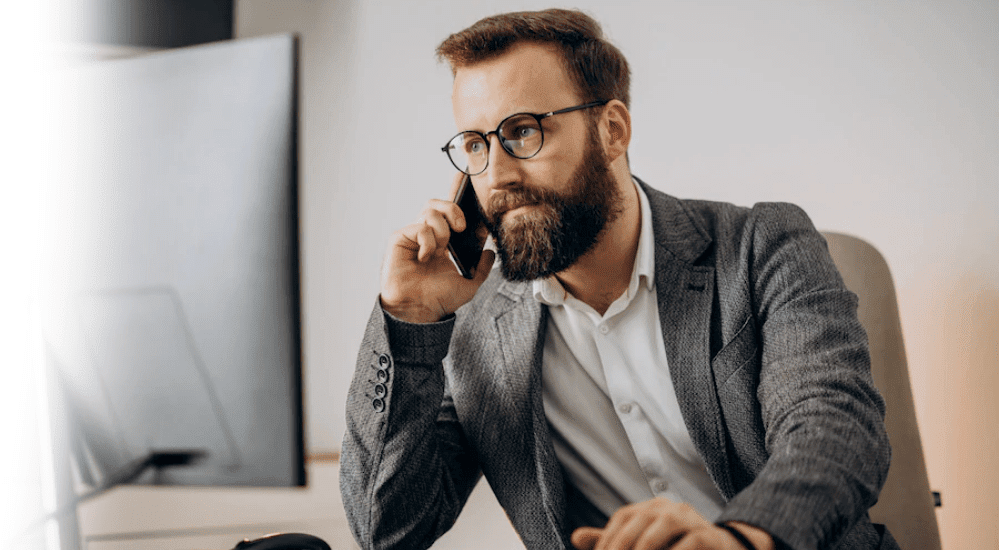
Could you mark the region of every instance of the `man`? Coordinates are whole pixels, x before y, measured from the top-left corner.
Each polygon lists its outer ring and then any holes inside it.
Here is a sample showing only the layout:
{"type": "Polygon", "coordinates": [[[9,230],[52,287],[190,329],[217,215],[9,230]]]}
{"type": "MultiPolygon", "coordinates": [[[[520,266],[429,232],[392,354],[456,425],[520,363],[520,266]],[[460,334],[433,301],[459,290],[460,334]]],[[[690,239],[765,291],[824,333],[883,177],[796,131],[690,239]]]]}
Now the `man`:
{"type": "Polygon", "coordinates": [[[349,521],[362,548],[425,548],[451,527],[479,477],[484,474],[527,548],[862,548],[895,547],[890,535],[872,526],[867,516],[888,471],[889,447],[883,424],[884,405],[870,377],[865,335],[855,315],[856,297],[845,289],[820,237],[802,211],[788,204],[761,204],[751,208],[669,197],[631,176],[626,154],[631,135],[627,63],[619,51],[603,39],[597,22],[577,11],[551,10],[494,16],[448,38],[437,51],[454,69],[453,111],[460,133],[445,147],[456,167],[469,174],[499,256],[499,269],[493,269],[494,253],[486,251],[470,279],[461,277],[446,253],[450,230],[463,231],[467,222],[454,202],[431,200],[418,220],[393,235],[383,268],[380,299],[368,323],[348,401],[348,427],[343,448],[341,486],[349,521]]]}

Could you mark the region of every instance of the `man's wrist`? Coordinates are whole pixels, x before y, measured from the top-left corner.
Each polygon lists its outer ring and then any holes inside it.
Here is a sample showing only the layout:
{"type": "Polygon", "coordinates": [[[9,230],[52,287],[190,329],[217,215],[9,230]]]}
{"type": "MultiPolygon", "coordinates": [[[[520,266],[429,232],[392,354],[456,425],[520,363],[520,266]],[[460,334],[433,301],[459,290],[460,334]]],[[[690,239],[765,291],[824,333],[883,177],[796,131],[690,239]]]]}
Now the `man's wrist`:
{"type": "Polygon", "coordinates": [[[732,521],[733,522],[722,522],[715,524],[726,530],[744,546],[751,545],[747,550],[775,550],[774,538],[767,532],[755,526],[741,522],[732,521]]]}
{"type": "Polygon", "coordinates": [[[397,320],[413,324],[423,324],[439,322],[445,317],[440,315],[429,308],[422,306],[411,305],[387,304],[380,295],[380,304],[384,312],[387,313],[397,320]]]}

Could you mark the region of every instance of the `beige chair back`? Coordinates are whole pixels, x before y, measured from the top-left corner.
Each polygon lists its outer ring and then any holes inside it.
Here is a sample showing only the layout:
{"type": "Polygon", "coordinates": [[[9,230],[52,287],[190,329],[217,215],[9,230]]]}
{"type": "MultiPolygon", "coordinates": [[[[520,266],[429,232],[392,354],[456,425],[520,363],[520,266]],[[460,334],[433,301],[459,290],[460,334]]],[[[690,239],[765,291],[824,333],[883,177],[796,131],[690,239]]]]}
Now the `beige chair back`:
{"type": "Polygon", "coordinates": [[[868,334],[874,381],[886,402],[886,426],[892,447],[892,459],[888,477],[877,504],[871,511],[872,521],[886,525],[904,550],[940,550],[941,546],[933,499],[929,485],[908,371],[894,286],[890,272],[884,259],[874,247],[860,239],[842,234],[824,232],[832,256],[848,288],[859,296],[859,317],[868,334]]]}

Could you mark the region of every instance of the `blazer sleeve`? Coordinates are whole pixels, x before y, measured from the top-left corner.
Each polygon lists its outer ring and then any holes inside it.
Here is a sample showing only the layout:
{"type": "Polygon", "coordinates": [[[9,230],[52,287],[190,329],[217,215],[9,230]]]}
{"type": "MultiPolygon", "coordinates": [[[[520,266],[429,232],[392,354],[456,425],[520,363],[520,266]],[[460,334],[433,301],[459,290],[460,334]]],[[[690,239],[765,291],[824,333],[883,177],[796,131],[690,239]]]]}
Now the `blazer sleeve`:
{"type": "Polygon", "coordinates": [[[362,343],[347,400],[347,427],[342,448],[340,485],[347,518],[357,542],[363,549],[400,548],[427,548],[453,525],[480,476],[478,462],[467,444],[447,391],[442,362],[447,354],[455,320],[453,316],[441,322],[424,325],[406,323],[390,316],[377,304],[370,318],[362,343]]]}
{"type": "Polygon", "coordinates": [[[871,376],[866,334],[857,317],[857,297],[847,290],[827,250],[826,242],[802,210],[790,204],[758,204],[751,212],[740,247],[760,344],[757,395],[764,427],[767,461],[752,482],[728,503],[719,521],[739,520],[759,526],[776,536],[779,541],[795,549],[834,548],[875,502],[889,470],[890,448],[884,425],[885,406],[871,376]]]}

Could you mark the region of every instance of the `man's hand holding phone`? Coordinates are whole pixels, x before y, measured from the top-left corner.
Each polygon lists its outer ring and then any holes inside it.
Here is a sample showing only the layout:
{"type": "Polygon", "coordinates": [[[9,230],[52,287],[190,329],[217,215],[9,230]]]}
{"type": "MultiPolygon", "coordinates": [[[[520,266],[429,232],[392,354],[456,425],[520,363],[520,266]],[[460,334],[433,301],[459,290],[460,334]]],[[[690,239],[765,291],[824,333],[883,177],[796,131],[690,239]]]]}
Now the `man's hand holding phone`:
{"type": "MultiPolygon", "coordinates": [[[[395,317],[408,322],[421,323],[435,322],[452,313],[471,299],[490,273],[494,259],[493,251],[483,251],[476,266],[471,271],[471,279],[463,276],[449,258],[449,243],[453,231],[464,232],[469,221],[456,202],[435,199],[428,202],[417,221],[399,230],[391,237],[381,276],[381,301],[383,309],[395,317]]],[[[451,196],[456,197],[467,175],[458,172],[453,183],[451,196]]],[[[471,181],[466,192],[472,192],[471,181]]]]}

